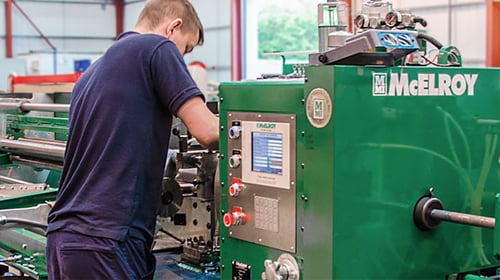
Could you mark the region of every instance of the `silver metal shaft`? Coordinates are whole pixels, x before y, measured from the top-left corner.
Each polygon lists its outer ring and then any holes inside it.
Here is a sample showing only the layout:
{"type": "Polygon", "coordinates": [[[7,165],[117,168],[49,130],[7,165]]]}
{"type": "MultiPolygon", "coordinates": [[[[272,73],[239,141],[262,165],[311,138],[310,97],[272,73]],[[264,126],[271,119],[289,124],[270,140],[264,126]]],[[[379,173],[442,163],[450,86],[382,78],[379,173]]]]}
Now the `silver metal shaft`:
{"type": "Polygon", "coordinates": [[[25,111],[23,112],[31,111],[35,111],[56,112],[69,112],[70,104],[55,104],[33,103],[29,103],[31,102],[0,102],[0,111],[25,111]]]}
{"type": "Polygon", "coordinates": [[[19,141],[35,143],[38,143],[52,145],[64,147],[66,146],[66,143],[63,141],[59,140],[55,140],[36,138],[27,138],[21,137],[17,139],[19,141]]]}
{"type": "Polygon", "coordinates": [[[29,185],[34,184],[29,182],[28,182],[13,178],[1,175],[0,176],[0,181],[8,183],[17,184],[29,185]]]}
{"type": "Polygon", "coordinates": [[[467,214],[462,213],[443,210],[434,209],[430,211],[430,216],[435,219],[445,221],[462,224],[494,229],[495,227],[495,218],[486,217],[482,216],[467,214]]]}
{"type": "Polygon", "coordinates": [[[37,143],[25,142],[16,140],[2,139],[0,142],[0,147],[4,147],[12,149],[17,149],[32,153],[46,155],[55,157],[59,158],[63,158],[65,151],[65,147],[47,144],[37,143]]]}
{"type": "Polygon", "coordinates": [[[67,104],[35,104],[29,103],[25,102],[27,103],[22,103],[21,108],[22,111],[37,111],[56,112],[69,112],[69,108],[71,106],[67,104]]]}
{"type": "Polygon", "coordinates": [[[0,102],[0,111],[3,112],[20,112],[21,110],[21,106],[22,102],[0,102]]]}
{"type": "Polygon", "coordinates": [[[56,170],[62,170],[63,166],[62,167],[62,162],[59,164],[49,161],[45,161],[42,159],[32,159],[26,158],[22,156],[16,155],[10,155],[9,158],[11,162],[19,164],[28,165],[34,167],[47,169],[56,170]]]}

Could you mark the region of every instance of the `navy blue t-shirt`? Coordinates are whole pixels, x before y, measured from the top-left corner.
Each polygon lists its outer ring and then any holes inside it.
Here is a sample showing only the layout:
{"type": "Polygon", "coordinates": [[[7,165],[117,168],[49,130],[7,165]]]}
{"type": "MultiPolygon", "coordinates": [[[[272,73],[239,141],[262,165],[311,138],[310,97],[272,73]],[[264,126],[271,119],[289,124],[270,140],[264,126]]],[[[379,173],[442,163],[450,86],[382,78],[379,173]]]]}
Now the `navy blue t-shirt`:
{"type": "Polygon", "coordinates": [[[48,232],[63,230],[123,241],[128,233],[151,242],[155,224],[157,211],[160,201],[162,179],[168,148],[172,118],[186,101],[202,94],[189,74],[183,58],[173,42],[159,35],[128,32],[121,35],[99,60],[94,63],[80,78],[74,87],[71,98],[69,134],[60,186],[55,204],[48,217],[48,232]]]}

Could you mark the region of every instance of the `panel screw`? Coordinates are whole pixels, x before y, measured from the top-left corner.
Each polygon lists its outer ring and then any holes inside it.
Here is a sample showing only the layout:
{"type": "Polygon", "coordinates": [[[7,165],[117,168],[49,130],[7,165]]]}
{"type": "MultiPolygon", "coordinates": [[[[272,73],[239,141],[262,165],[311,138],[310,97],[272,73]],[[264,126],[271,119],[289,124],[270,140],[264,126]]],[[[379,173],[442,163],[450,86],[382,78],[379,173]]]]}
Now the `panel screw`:
{"type": "Polygon", "coordinates": [[[301,168],[304,169],[305,168],[305,164],[303,163],[301,163],[301,168]]]}
{"type": "Polygon", "coordinates": [[[221,98],[219,99],[221,103],[225,100],[224,99],[223,97],[219,97],[221,98]]]}
{"type": "Polygon", "coordinates": [[[308,201],[308,197],[304,195],[301,195],[301,199],[306,202],[308,201]]]}

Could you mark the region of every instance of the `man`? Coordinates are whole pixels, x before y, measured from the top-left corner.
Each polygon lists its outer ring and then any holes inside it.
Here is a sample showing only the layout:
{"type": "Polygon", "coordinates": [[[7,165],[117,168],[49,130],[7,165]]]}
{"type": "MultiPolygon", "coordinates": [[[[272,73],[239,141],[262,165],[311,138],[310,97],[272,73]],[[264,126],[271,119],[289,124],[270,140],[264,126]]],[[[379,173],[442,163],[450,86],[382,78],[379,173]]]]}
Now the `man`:
{"type": "Polygon", "coordinates": [[[161,193],[161,185],[171,129],[172,115],[178,116],[199,143],[209,148],[218,147],[218,120],[206,107],[201,93],[190,76],[182,56],[190,52],[195,46],[203,43],[203,28],[195,10],[187,0],[150,0],[145,3],[134,31],[122,34],[100,59],[93,64],[81,77],[74,88],[71,101],[69,134],[59,192],[55,204],[48,217],[47,244],[47,259],[49,279],[152,279],[155,268],[155,259],[151,252],[157,210],[161,193]]]}

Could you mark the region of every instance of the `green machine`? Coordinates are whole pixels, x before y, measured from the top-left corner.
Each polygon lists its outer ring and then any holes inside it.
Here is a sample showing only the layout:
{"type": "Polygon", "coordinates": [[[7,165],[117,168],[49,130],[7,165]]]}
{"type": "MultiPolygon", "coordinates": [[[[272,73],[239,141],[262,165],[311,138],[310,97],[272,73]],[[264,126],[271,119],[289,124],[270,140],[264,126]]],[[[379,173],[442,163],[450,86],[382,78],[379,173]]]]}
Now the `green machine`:
{"type": "Polygon", "coordinates": [[[373,28],[352,36],[343,46],[311,56],[303,79],[271,79],[225,83],[220,86],[220,118],[221,130],[220,153],[221,279],[498,279],[500,274],[500,233],[494,221],[500,214],[500,69],[462,68],[458,50],[440,46],[438,67],[425,67],[408,63],[409,56],[421,51],[419,39],[433,39],[409,29],[395,30],[373,28]],[[385,37],[400,45],[388,47],[385,37]]]}
{"type": "Polygon", "coordinates": [[[0,140],[0,265],[0,276],[5,277],[12,277],[21,276],[25,279],[47,279],[45,255],[46,240],[45,235],[47,216],[55,199],[58,188],[62,165],[68,128],[69,93],[65,92],[55,93],[9,93],[0,95],[0,122],[2,130],[0,140]]]}

